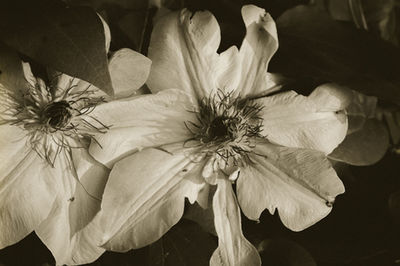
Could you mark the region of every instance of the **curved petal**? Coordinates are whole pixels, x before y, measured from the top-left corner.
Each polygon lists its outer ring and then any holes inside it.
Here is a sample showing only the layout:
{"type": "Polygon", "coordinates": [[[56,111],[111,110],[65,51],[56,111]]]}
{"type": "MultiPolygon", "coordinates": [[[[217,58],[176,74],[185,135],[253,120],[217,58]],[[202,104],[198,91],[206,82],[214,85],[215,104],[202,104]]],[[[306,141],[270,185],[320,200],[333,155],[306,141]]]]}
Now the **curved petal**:
{"type": "Polygon", "coordinates": [[[218,237],[218,247],[214,252],[210,260],[210,266],[231,265],[261,265],[261,259],[256,249],[244,236],[242,232],[240,210],[230,182],[229,180],[223,178],[217,180],[217,188],[213,200],[214,219],[215,227],[218,237]]]}
{"type": "Polygon", "coordinates": [[[113,54],[109,62],[109,69],[113,87],[114,91],[114,98],[122,98],[130,96],[136,92],[146,81],[150,71],[151,60],[139,53],[127,48],[119,50],[113,54]]]}
{"type": "Polygon", "coordinates": [[[150,148],[134,154],[116,163],[113,168],[103,196],[101,211],[98,218],[100,226],[104,231],[103,246],[107,249],[117,251],[126,251],[133,248],[140,248],[157,240],[176,223],[183,215],[185,196],[193,203],[197,198],[199,191],[206,185],[200,177],[200,170],[203,164],[191,157],[193,150],[182,148],[183,142],[175,145],[176,149],[171,154],[168,147],[164,150],[150,148]]]}
{"type": "Polygon", "coordinates": [[[208,11],[192,13],[185,9],[180,12],[173,12],[160,18],[153,30],[150,43],[148,55],[153,63],[149,78],[147,83],[152,92],[156,92],[167,89],[180,89],[200,99],[210,94],[215,89],[215,80],[213,70],[213,66],[214,62],[218,56],[216,52],[220,42],[220,30],[217,21],[213,15],[208,11]]]}
{"type": "Polygon", "coordinates": [[[299,95],[292,91],[278,94],[273,96],[260,99],[259,101],[264,107],[261,115],[263,119],[263,133],[267,139],[274,143],[285,146],[292,147],[307,148],[319,150],[328,154],[342,142],[346,135],[347,131],[347,118],[344,112],[344,107],[341,103],[341,98],[334,94],[330,94],[330,90],[323,88],[318,88],[308,97],[299,95]]]}
{"type": "Polygon", "coordinates": [[[47,162],[38,156],[36,152],[32,150],[26,140],[24,131],[15,126],[0,125],[0,159],[1,163],[0,168],[0,248],[16,243],[35,229],[48,215],[51,209],[59,187],[57,178],[62,178],[62,173],[64,169],[51,168],[47,162]]]}
{"type": "Polygon", "coordinates": [[[258,154],[250,158],[255,163],[241,169],[240,177],[238,178],[237,187],[238,200],[242,210],[249,219],[258,220],[263,209],[268,209],[272,215],[278,208],[280,218],[285,226],[294,231],[300,231],[312,225],[328,215],[332,208],[332,204],[336,196],[344,192],[344,186],[329,162],[323,153],[314,150],[289,148],[266,143],[259,143],[254,151],[258,154]]]}
{"type": "Polygon", "coordinates": [[[58,196],[52,210],[46,219],[39,226],[35,231],[39,237],[50,250],[55,258],[57,265],[72,265],[88,263],[97,259],[105,250],[96,245],[100,243],[101,235],[87,234],[87,229],[98,211],[100,210],[100,202],[109,173],[108,169],[94,160],[85,149],[72,149],[73,167],[70,173],[70,184],[58,196]],[[79,182],[75,181],[79,178],[79,182]]]}
{"type": "Polygon", "coordinates": [[[329,155],[329,158],[337,161],[341,161],[353,165],[362,166],[374,164],[383,158],[389,146],[389,134],[384,124],[376,119],[368,119],[364,124],[363,128],[346,136],[345,140],[329,155]]]}
{"type": "Polygon", "coordinates": [[[215,64],[213,66],[216,79],[216,84],[215,88],[222,90],[227,94],[236,90],[238,87],[241,80],[241,59],[240,54],[236,46],[233,46],[228,49],[220,54],[216,60],[215,64]]]}
{"type": "Polygon", "coordinates": [[[111,34],[110,29],[108,25],[105,21],[101,16],[100,14],[97,14],[101,21],[104,29],[105,43],[105,45],[106,53],[110,52],[109,51],[111,39],[111,34]]]}
{"type": "Polygon", "coordinates": [[[278,38],[275,23],[271,16],[262,9],[252,5],[247,5],[242,8],[242,15],[246,28],[246,36],[240,48],[241,66],[242,64],[241,75],[242,79],[238,87],[237,93],[243,96],[260,94],[264,92],[274,85],[269,79],[269,75],[267,73],[268,64],[271,58],[278,48],[278,38]]]}
{"type": "Polygon", "coordinates": [[[165,144],[183,141],[191,138],[191,132],[185,127],[185,122],[190,121],[195,122],[195,114],[189,111],[193,110],[193,104],[190,99],[184,92],[177,90],[167,90],[154,95],[145,95],[133,98],[111,102],[97,106],[91,115],[106,125],[110,126],[110,130],[104,134],[99,134],[95,136],[98,143],[92,143],[90,147],[90,152],[97,160],[106,165],[110,166],[118,160],[142,148],[159,146],[165,144]]]}

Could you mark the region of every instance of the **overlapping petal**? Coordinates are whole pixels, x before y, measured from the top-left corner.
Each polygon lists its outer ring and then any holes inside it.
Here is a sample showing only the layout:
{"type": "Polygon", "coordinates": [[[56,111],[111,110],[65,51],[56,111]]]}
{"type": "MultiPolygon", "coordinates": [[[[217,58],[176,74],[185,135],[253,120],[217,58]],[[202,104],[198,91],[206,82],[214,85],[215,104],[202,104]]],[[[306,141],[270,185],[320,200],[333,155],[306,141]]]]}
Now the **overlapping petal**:
{"type": "Polygon", "coordinates": [[[262,98],[259,101],[264,107],[262,111],[263,125],[263,133],[267,139],[274,143],[285,146],[290,147],[308,148],[322,151],[328,154],[342,142],[346,135],[347,131],[347,118],[344,111],[346,105],[347,99],[341,94],[329,87],[318,87],[310,96],[306,97],[298,94],[292,91],[278,94],[273,96],[262,98]]]}
{"type": "Polygon", "coordinates": [[[279,215],[283,223],[292,230],[299,231],[309,227],[323,218],[331,211],[333,202],[336,196],[344,192],[344,186],[338,177],[323,153],[315,150],[283,147],[265,142],[257,145],[255,152],[250,159],[255,163],[241,169],[237,184],[237,191],[239,203],[244,213],[249,219],[257,220],[264,209],[268,209],[272,215],[278,208],[279,215]]]}
{"type": "Polygon", "coordinates": [[[196,121],[195,114],[191,112],[194,104],[188,95],[181,91],[177,90],[167,90],[154,95],[145,95],[133,98],[106,103],[98,106],[90,115],[94,117],[110,127],[106,134],[99,134],[94,137],[100,145],[93,143],[90,147],[90,152],[97,160],[106,165],[110,166],[119,159],[140,149],[148,147],[153,147],[176,142],[182,142],[191,138],[190,132],[185,125],[185,121],[196,121]]]}
{"type": "Polygon", "coordinates": [[[67,163],[69,171],[69,179],[65,180],[63,189],[58,193],[57,198],[49,215],[39,226],[35,231],[38,236],[51,251],[56,260],[57,265],[62,265],[66,264],[71,265],[87,263],[96,260],[105,250],[97,246],[100,241],[100,235],[88,234],[87,229],[95,216],[100,209],[100,202],[108,176],[109,170],[104,166],[94,160],[85,149],[72,149],[73,165],[66,157],[59,163],[67,163]]]}
{"type": "Polygon", "coordinates": [[[104,231],[103,238],[103,247],[111,250],[124,251],[134,248],[139,248],[155,241],[159,238],[180,219],[183,213],[185,197],[192,203],[197,199],[199,192],[206,186],[200,176],[200,171],[202,167],[201,156],[192,156],[194,151],[190,149],[183,148],[183,142],[172,146],[173,151],[167,146],[165,150],[150,148],[136,153],[121,160],[113,166],[104,194],[101,209],[97,219],[100,226],[104,231]]]}
{"type": "Polygon", "coordinates": [[[1,163],[0,168],[0,248],[16,243],[36,228],[48,215],[51,210],[59,185],[57,179],[63,178],[63,169],[57,169],[49,167],[47,162],[38,156],[36,152],[32,150],[26,140],[24,131],[15,126],[7,125],[0,125],[0,159],[1,163]]]}
{"type": "Polygon", "coordinates": [[[220,31],[218,23],[214,16],[208,11],[192,13],[185,9],[180,12],[173,12],[159,19],[153,30],[149,48],[148,56],[153,61],[152,70],[147,83],[152,92],[156,92],[171,88],[183,90],[192,95],[201,99],[208,96],[215,89],[214,63],[218,56],[216,52],[220,42],[220,31]]]}
{"type": "Polygon", "coordinates": [[[218,235],[218,247],[214,252],[211,258],[210,263],[211,266],[227,265],[244,265],[248,266],[257,265],[261,265],[261,259],[256,249],[243,235],[241,227],[241,218],[240,209],[233,191],[232,186],[230,181],[226,179],[218,179],[217,184],[217,189],[213,198],[213,205],[215,228],[218,235]]]}
{"type": "Polygon", "coordinates": [[[122,98],[130,96],[136,92],[146,81],[150,71],[151,61],[146,57],[141,54],[134,51],[130,49],[125,48],[119,50],[113,54],[109,62],[109,69],[113,87],[114,91],[114,98],[122,98]]]}

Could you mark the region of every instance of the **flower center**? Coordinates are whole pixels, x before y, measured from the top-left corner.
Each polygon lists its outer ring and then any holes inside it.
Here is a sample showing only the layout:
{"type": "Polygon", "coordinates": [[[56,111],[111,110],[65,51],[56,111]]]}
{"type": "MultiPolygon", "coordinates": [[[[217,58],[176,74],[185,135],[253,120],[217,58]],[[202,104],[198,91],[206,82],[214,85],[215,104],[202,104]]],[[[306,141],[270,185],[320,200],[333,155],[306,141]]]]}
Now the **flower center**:
{"type": "Polygon", "coordinates": [[[62,88],[58,87],[49,87],[43,82],[39,82],[32,86],[28,87],[26,91],[20,95],[13,95],[4,90],[0,90],[0,96],[5,105],[0,114],[0,122],[6,122],[24,129],[27,133],[27,137],[32,149],[41,157],[54,166],[57,156],[62,153],[69,155],[72,148],[86,148],[92,139],[96,142],[95,135],[98,133],[104,133],[108,130],[108,126],[103,124],[99,119],[90,114],[98,104],[104,102],[104,98],[94,96],[95,91],[90,89],[90,84],[86,89],[78,90],[74,90],[75,86],[66,87],[62,88]]]}
{"type": "Polygon", "coordinates": [[[228,136],[228,132],[229,132],[227,124],[227,121],[228,119],[224,117],[216,117],[211,123],[209,128],[209,132],[208,133],[211,139],[223,138],[224,137],[228,136]]]}
{"type": "Polygon", "coordinates": [[[69,110],[70,106],[68,102],[64,101],[59,101],[57,102],[53,102],[47,105],[43,111],[43,115],[44,121],[46,121],[48,125],[55,129],[60,129],[66,126],[69,122],[72,116],[71,112],[69,110]]]}
{"type": "Polygon", "coordinates": [[[237,164],[245,163],[248,153],[254,149],[257,136],[261,138],[262,123],[262,119],[259,115],[262,107],[253,101],[248,99],[234,98],[222,92],[218,92],[217,94],[209,98],[204,99],[199,102],[199,109],[197,112],[197,122],[186,122],[185,124],[188,129],[193,135],[192,139],[200,143],[204,148],[203,150],[209,154],[218,157],[217,160],[225,160],[225,165],[230,163],[237,164]]]}

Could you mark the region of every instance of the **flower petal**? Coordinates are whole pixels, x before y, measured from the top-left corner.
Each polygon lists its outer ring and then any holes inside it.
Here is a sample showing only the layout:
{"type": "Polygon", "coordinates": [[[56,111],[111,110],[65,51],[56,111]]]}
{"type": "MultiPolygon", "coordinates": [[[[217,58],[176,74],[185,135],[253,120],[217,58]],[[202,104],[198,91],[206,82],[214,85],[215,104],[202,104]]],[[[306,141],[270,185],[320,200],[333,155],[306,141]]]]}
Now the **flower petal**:
{"type": "Polygon", "coordinates": [[[16,243],[34,230],[48,215],[51,209],[58,190],[58,182],[57,178],[62,178],[62,169],[53,168],[34,151],[30,147],[26,140],[24,131],[15,126],[5,125],[0,125],[0,159],[1,163],[0,170],[0,248],[16,243]]]}
{"type": "Polygon", "coordinates": [[[119,50],[113,54],[109,62],[109,69],[113,87],[114,91],[114,98],[122,98],[130,96],[136,92],[146,81],[150,71],[151,60],[141,54],[134,51],[130,49],[125,48],[119,50]]]}
{"type": "Polygon", "coordinates": [[[238,87],[241,80],[241,58],[238,50],[236,46],[233,46],[228,49],[220,54],[217,59],[214,65],[214,71],[216,79],[216,85],[215,87],[222,90],[227,94],[236,90],[238,87]]]}
{"type": "Polygon", "coordinates": [[[323,153],[314,150],[304,149],[289,148],[266,143],[259,143],[254,151],[258,154],[250,158],[255,163],[242,168],[237,184],[237,191],[239,203],[243,212],[249,219],[258,220],[262,211],[267,208],[272,215],[278,208],[280,218],[285,226],[294,231],[300,231],[312,225],[328,215],[332,208],[332,204],[336,196],[344,192],[344,186],[329,162],[323,153]]]}
{"type": "Polygon", "coordinates": [[[345,140],[329,155],[329,158],[337,161],[341,161],[353,165],[362,166],[374,164],[380,160],[385,154],[389,146],[389,135],[387,129],[383,123],[375,119],[367,119],[364,124],[363,128],[346,136],[345,140]]]}
{"type": "Polygon", "coordinates": [[[309,148],[319,150],[328,154],[342,142],[347,132],[347,118],[343,111],[344,107],[340,103],[342,98],[330,93],[330,89],[322,88],[318,88],[308,97],[299,95],[292,91],[278,94],[270,97],[266,97],[259,100],[264,107],[262,111],[263,125],[263,133],[269,141],[281,145],[290,147],[309,148]]]}
{"type": "Polygon", "coordinates": [[[140,248],[157,240],[176,223],[183,215],[185,197],[193,203],[197,198],[199,191],[206,185],[200,177],[200,170],[203,164],[191,156],[192,150],[183,148],[183,142],[175,145],[176,149],[171,153],[168,146],[164,150],[149,148],[129,156],[115,164],[111,172],[104,194],[99,219],[100,227],[104,230],[103,247],[110,250],[121,251],[126,251],[133,248],[140,248]]]}
{"type": "Polygon", "coordinates": [[[104,134],[99,134],[95,137],[100,146],[96,143],[92,143],[90,147],[90,152],[98,161],[110,167],[116,161],[142,148],[159,146],[165,144],[184,141],[192,137],[190,131],[185,127],[185,122],[190,121],[196,122],[195,114],[189,111],[193,110],[193,104],[190,99],[184,92],[177,90],[167,90],[154,95],[145,95],[124,100],[114,101],[97,106],[91,115],[105,124],[112,127],[104,134]]]}
{"type": "Polygon", "coordinates": [[[148,56],[153,62],[149,78],[147,83],[152,92],[157,92],[162,90],[174,88],[183,90],[201,99],[209,94],[215,89],[215,80],[213,70],[213,66],[214,62],[218,56],[216,52],[220,42],[220,30],[217,21],[213,15],[208,11],[192,13],[185,9],[180,12],[173,12],[160,18],[153,30],[149,48],[148,56]]]}
{"type": "Polygon", "coordinates": [[[240,210],[235,196],[230,181],[224,178],[218,180],[217,188],[213,200],[214,219],[215,227],[218,237],[219,246],[214,252],[210,260],[210,266],[229,265],[261,265],[261,259],[256,249],[244,236],[242,232],[240,210]]]}
{"type": "Polygon", "coordinates": [[[111,35],[109,26],[108,25],[105,21],[101,16],[100,14],[97,14],[98,16],[101,20],[104,30],[105,41],[105,45],[106,53],[110,52],[109,51],[111,39],[111,35]]]}
{"type": "Polygon", "coordinates": [[[268,64],[271,58],[278,48],[278,40],[275,23],[271,16],[262,9],[252,5],[247,5],[242,8],[242,16],[246,26],[246,36],[240,48],[240,55],[242,64],[241,75],[242,79],[238,88],[237,94],[238,93],[243,96],[260,94],[264,92],[274,85],[269,79],[269,75],[267,73],[268,64]]]}
{"type": "Polygon", "coordinates": [[[74,161],[74,167],[70,173],[70,182],[58,196],[51,212],[35,231],[39,237],[50,250],[55,258],[57,266],[66,264],[71,265],[82,264],[91,262],[97,259],[105,250],[96,245],[100,243],[101,235],[87,234],[87,229],[96,214],[100,209],[100,201],[109,173],[108,169],[91,158],[85,149],[73,149],[72,154],[74,161]],[[79,177],[79,183],[75,182],[79,177]]]}

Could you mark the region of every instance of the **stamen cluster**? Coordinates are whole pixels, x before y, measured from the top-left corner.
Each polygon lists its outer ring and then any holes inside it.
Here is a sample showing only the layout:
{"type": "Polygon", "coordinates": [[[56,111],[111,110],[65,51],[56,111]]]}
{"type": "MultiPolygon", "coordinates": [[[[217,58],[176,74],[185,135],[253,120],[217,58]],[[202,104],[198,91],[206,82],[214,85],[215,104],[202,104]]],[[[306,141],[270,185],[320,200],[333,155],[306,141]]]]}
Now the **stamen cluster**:
{"type": "Polygon", "coordinates": [[[197,118],[197,122],[188,121],[184,124],[193,135],[192,140],[198,141],[209,155],[216,155],[218,160],[222,159],[225,163],[237,165],[248,162],[248,153],[254,149],[256,138],[261,137],[262,125],[263,121],[259,114],[263,107],[250,99],[234,98],[230,95],[220,91],[211,97],[203,99],[199,103],[199,109],[196,113],[197,118]]]}
{"type": "Polygon", "coordinates": [[[56,86],[47,86],[42,80],[38,79],[34,86],[30,86],[22,92],[14,94],[4,89],[1,90],[1,95],[4,100],[4,105],[1,114],[1,122],[19,126],[27,131],[28,142],[38,155],[45,159],[48,163],[54,167],[55,161],[59,154],[66,151],[69,156],[72,148],[82,148],[86,147],[90,139],[95,140],[93,134],[95,132],[105,133],[108,127],[90,115],[98,103],[104,102],[103,97],[93,97],[94,90],[90,90],[90,84],[85,90],[74,90],[76,86],[71,78],[68,88],[60,88],[56,86]]]}

